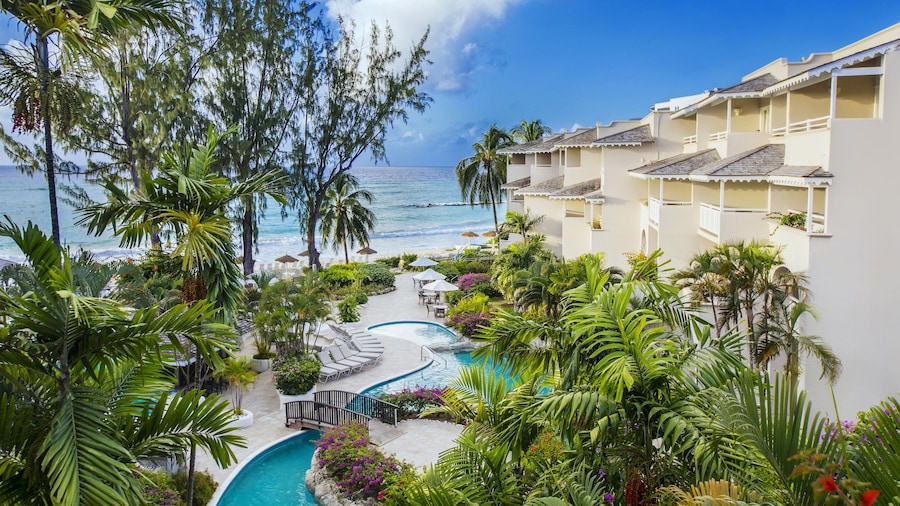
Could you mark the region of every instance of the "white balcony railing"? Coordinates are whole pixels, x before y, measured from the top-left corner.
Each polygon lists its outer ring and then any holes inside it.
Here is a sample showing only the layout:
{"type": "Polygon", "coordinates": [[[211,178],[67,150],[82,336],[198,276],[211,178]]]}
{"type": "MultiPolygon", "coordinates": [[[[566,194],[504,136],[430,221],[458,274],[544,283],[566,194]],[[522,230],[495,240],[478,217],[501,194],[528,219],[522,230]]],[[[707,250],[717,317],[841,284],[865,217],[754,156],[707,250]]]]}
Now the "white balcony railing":
{"type": "Polygon", "coordinates": [[[683,144],[686,145],[697,144],[698,139],[696,135],[690,135],[692,136],[687,136],[683,138],[683,144]]]}
{"type": "Polygon", "coordinates": [[[779,137],[794,133],[807,132],[816,130],[829,129],[830,127],[831,120],[830,116],[822,116],[824,117],[813,118],[797,122],[791,123],[784,127],[776,128],[772,130],[772,136],[779,137]]]}
{"type": "Polygon", "coordinates": [[[707,231],[716,236],[719,236],[720,226],[720,210],[706,204],[701,204],[700,211],[699,224],[700,228],[707,231]]]}
{"type": "Polygon", "coordinates": [[[648,204],[649,217],[649,221],[653,224],[658,226],[659,222],[660,208],[661,205],[659,200],[655,199],[649,199],[648,204]]]}
{"type": "Polygon", "coordinates": [[[709,139],[712,142],[724,140],[726,140],[728,136],[728,132],[726,131],[721,131],[714,133],[710,134],[709,139]]]}

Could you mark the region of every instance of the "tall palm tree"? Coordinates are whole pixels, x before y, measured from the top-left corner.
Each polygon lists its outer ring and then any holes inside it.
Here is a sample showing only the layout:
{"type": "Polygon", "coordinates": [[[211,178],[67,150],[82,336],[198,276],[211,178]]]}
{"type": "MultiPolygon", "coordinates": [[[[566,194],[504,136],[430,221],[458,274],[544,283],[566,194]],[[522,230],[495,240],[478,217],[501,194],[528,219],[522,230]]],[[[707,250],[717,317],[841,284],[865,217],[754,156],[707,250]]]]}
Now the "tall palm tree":
{"type": "Polygon", "coordinates": [[[537,140],[550,133],[553,130],[548,126],[543,124],[540,119],[536,119],[530,122],[524,120],[517,126],[512,129],[511,134],[512,138],[516,141],[523,143],[529,142],[537,140]]]}
{"type": "Polygon", "coordinates": [[[171,0],[121,0],[117,2],[108,2],[72,0],[4,0],[0,5],[0,10],[14,17],[25,30],[25,43],[31,50],[34,72],[29,72],[14,63],[24,61],[9,52],[14,50],[2,49],[3,56],[0,60],[4,68],[0,73],[0,101],[5,105],[15,104],[14,117],[16,125],[27,131],[36,131],[42,127],[44,162],[49,191],[52,237],[58,248],[61,243],[56,195],[56,173],[53,137],[54,114],[63,104],[52,103],[58,95],[54,88],[63,72],[63,67],[51,69],[51,49],[55,46],[59,53],[59,59],[63,64],[75,62],[78,58],[97,52],[105,45],[110,34],[121,27],[133,24],[151,26],[156,23],[174,24],[169,10],[177,3],[171,0]],[[21,78],[30,73],[38,79],[29,81],[21,78]]]}
{"type": "Polygon", "coordinates": [[[369,244],[369,232],[373,230],[376,219],[374,213],[365,206],[372,203],[373,195],[367,189],[359,189],[357,179],[349,173],[343,173],[327,191],[320,221],[320,229],[326,240],[331,240],[335,250],[342,245],[345,258],[345,263],[349,263],[348,245],[351,249],[357,244],[365,245],[369,244]]]}
{"type": "Polygon", "coordinates": [[[481,141],[473,144],[474,154],[461,160],[456,167],[456,173],[463,198],[473,206],[477,204],[492,206],[495,231],[499,233],[499,225],[496,208],[497,200],[500,196],[500,186],[506,182],[506,170],[507,158],[496,151],[513,144],[512,140],[508,133],[493,124],[483,135],[481,141]]]}
{"type": "Polygon", "coordinates": [[[499,233],[516,233],[522,235],[523,239],[527,239],[529,233],[534,231],[540,223],[544,220],[544,216],[533,217],[529,214],[525,214],[510,210],[508,210],[505,216],[505,220],[500,226],[499,233]]]}
{"type": "Polygon", "coordinates": [[[0,226],[0,236],[14,240],[28,260],[28,266],[17,279],[27,291],[17,296],[0,289],[0,315],[5,323],[0,333],[0,416],[5,430],[0,431],[0,468],[4,469],[0,486],[0,502],[14,504],[142,504],[140,483],[129,466],[139,457],[182,454],[190,445],[207,449],[220,465],[226,466],[236,460],[230,446],[243,445],[243,439],[230,434],[227,402],[214,395],[203,399],[195,392],[169,396],[173,383],[170,373],[164,370],[161,357],[186,351],[175,335],[191,335],[202,354],[217,357],[215,350],[228,347],[229,326],[206,323],[216,311],[208,302],[189,307],[181,305],[160,314],[157,307],[130,312],[112,300],[82,295],[68,258],[64,258],[53,242],[30,223],[23,229],[9,221],[0,226]]]}

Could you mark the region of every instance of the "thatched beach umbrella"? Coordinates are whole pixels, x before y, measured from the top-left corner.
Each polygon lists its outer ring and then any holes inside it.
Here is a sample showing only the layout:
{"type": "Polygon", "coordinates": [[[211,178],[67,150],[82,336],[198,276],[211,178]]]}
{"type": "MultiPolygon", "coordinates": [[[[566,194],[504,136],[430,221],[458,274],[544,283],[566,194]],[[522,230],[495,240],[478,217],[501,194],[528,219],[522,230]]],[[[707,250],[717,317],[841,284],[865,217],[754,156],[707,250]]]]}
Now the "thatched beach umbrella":
{"type": "Polygon", "coordinates": [[[465,232],[461,234],[462,237],[466,237],[468,239],[468,243],[470,246],[471,242],[471,238],[476,237],[478,237],[478,234],[474,232],[470,231],[465,232]]]}
{"type": "Polygon", "coordinates": [[[491,238],[496,236],[497,235],[496,231],[492,230],[491,230],[481,234],[484,238],[485,237],[491,238]]]}
{"type": "Polygon", "coordinates": [[[355,252],[358,254],[361,254],[366,256],[366,263],[368,263],[368,256],[372,254],[376,254],[378,252],[377,251],[367,246],[355,252]]]}
{"type": "Polygon", "coordinates": [[[292,256],[288,255],[283,255],[283,256],[276,258],[275,261],[281,263],[294,263],[299,261],[298,259],[292,256]]]}

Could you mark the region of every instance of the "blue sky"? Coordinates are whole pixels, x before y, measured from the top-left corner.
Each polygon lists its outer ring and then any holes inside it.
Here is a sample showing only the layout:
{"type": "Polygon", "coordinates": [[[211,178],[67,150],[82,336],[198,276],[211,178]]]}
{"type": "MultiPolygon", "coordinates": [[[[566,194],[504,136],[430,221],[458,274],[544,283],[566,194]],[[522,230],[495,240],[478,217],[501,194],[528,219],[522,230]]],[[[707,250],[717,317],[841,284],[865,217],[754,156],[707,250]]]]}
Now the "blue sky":
{"type": "MultiPolygon", "coordinates": [[[[523,120],[540,118],[555,131],[644,116],[653,103],[739,82],[742,76],[782,56],[795,61],[814,52],[831,51],[900,21],[900,0],[865,0],[854,2],[828,0],[732,2],[660,1],[627,2],[600,0],[324,0],[330,14],[353,19],[362,27],[372,20],[391,23],[397,45],[405,50],[431,26],[429,79],[424,86],[435,102],[422,114],[411,114],[408,124],[399,124],[388,134],[387,153],[391,165],[451,166],[471,152],[471,146],[492,123],[508,129],[523,120]]],[[[0,121],[9,126],[9,109],[0,109],[0,121]]],[[[11,26],[0,23],[0,35],[9,35],[11,26]]],[[[8,162],[0,152],[0,164],[8,162]]]]}

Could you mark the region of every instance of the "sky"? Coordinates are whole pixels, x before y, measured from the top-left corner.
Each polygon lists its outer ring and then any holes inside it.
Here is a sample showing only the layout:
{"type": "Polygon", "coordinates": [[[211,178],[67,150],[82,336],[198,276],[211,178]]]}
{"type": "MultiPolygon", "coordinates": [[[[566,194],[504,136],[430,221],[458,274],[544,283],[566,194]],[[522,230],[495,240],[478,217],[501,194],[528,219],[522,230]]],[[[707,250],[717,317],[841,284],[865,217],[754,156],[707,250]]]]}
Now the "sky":
{"type": "MultiPolygon", "coordinates": [[[[451,166],[472,153],[472,144],[493,124],[509,129],[524,120],[540,119],[555,131],[644,116],[654,103],[739,82],[744,75],[782,56],[794,62],[814,52],[829,52],[900,21],[900,0],[816,1],[794,0],[739,2],[656,1],[629,2],[601,0],[323,0],[329,16],[353,19],[360,28],[374,21],[391,25],[396,46],[405,51],[430,28],[428,78],[423,88],[434,101],[422,115],[412,111],[407,124],[398,124],[390,131],[385,145],[390,166],[451,166]]],[[[0,121],[8,130],[10,110],[0,108],[0,121]]],[[[13,27],[0,23],[0,35],[8,39],[13,27]]],[[[0,152],[0,164],[10,163],[0,152]]]]}

